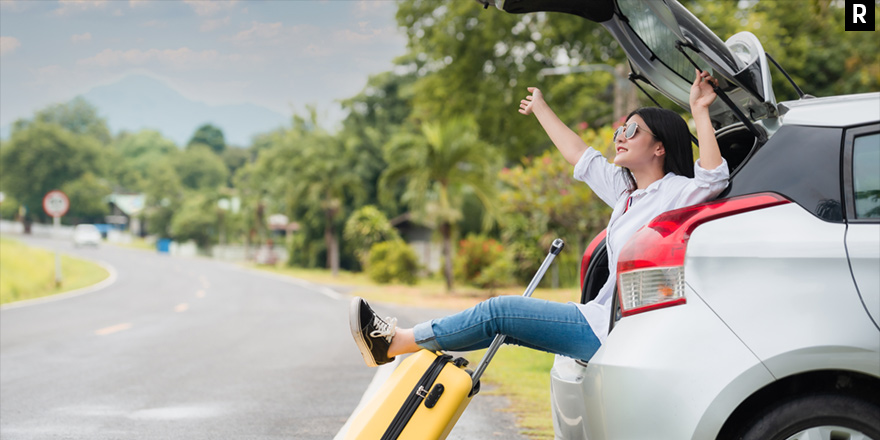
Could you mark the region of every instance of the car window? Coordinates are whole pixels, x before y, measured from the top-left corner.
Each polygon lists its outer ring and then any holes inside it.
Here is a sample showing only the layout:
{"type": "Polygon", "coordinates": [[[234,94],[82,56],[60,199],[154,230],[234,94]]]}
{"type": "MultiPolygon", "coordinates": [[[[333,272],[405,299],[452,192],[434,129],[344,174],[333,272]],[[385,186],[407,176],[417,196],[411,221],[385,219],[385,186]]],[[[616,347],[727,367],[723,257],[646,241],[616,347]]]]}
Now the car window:
{"type": "MultiPolygon", "coordinates": [[[[694,67],[678,50],[674,43],[679,39],[667,26],[660,22],[660,18],[654,13],[647,0],[627,0],[618,3],[622,13],[629,18],[629,24],[633,30],[657,58],[680,76],[691,83],[695,77],[694,67]]],[[[693,59],[699,59],[696,55],[691,53],[693,59]]]]}
{"type": "Polygon", "coordinates": [[[869,218],[880,218],[880,132],[855,138],[853,146],[853,186],[856,218],[862,219],[869,218]]]}

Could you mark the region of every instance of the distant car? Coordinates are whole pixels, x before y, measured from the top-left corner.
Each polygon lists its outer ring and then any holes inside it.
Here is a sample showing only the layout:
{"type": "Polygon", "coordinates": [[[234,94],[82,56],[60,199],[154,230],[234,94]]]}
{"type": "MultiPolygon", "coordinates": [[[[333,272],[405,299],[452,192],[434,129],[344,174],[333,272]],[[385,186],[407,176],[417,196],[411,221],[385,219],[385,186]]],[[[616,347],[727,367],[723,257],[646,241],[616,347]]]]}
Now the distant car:
{"type": "MultiPolygon", "coordinates": [[[[880,93],[814,98],[799,91],[799,100],[777,102],[771,84],[768,58],[754,34],[740,33],[723,42],[675,0],[499,0],[494,3],[507,12],[561,11],[601,23],[616,39],[628,56],[634,79],[655,89],[686,110],[695,64],[719,80],[719,97],[709,110],[718,142],[731,170],[730,186],[715,200],[661,214],[635,234],[618,254],[617,288],[608,337],[597,353],[587,361],[558,357],[550,374],[556,440],[704,440],[880,439],[880,131],[880,93]]],[[[587,249],[582,262],[582,302],[591,301],[609,276],[607,251],[601,234],[587,249]]]]}
{"type": "Polygon", "coordinates": [[[73,240],[74,246],[93,246],[97,247],[100,243],[102,238],[100,231],[94,224],[80,224],[75,227],[73,235],[73,240]]]}

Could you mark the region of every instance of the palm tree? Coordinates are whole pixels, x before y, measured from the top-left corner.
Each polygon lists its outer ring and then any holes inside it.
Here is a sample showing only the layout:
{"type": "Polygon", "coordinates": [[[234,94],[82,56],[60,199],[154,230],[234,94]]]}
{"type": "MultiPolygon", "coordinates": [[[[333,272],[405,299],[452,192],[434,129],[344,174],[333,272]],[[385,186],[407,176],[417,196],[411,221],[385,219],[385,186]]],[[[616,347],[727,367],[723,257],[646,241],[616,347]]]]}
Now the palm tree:
{"type": "Polygon", "coordinates": [[[444,274],[448,291],[453,290],[452,251],[453,226],[462,218],[462,202],[464,193],[469,190],[479,199],[485,209],[483,220],[484,229],[488,229],[494,221],[495,205],[495,152],[485,143],[479,139],[477,126],[472,119],[457,119],[446,122],[423,123],[419,133],[402,133],[392,138],[385,148],[385,161],[389,164],[379,180],[380,193],[384,202],[392,196],[394,184],[403,181],[405,189],[401,200],[413,211],[422,214],[429,224],[439,230],[443,240],[444,274]]]}
{"type": "Polygon", "coordinates": [[[366,195],[364,180],[355,171],[355,156],[348,151],[348,147],[337,137],[317,128],[316,117],[313,110],[310,121],[300,118],[295,120],[293,129],[287,131],[278,139],[276,147],[261,155],[257,173],[277,199],[284,200],[287,212],[294,218],[311,225],[323,225],[328,265],[335,277],[339,273],[340,257],[337,223],[341,225],[348,207],[361,205],[366,195]]]}
{"type": "Polygon", "coordinates": [[[288,183],[287,197],[288,205],[296,207],[308,217],[324,223],[324,236],[327,252],[327,266],[331,269],[333,276],[337,276],[340,264],[340,253],[337,226],[345,217],[346,208],[352,201],[355,206],[360,205],[365,195],[365,182],[353,171],[352,156],[345,153],[345,147],[339,139],[325,134],[316,134],[301,146],[300,154],[296,161],[295,170],[290,174],[292,178],[288,183]]]}

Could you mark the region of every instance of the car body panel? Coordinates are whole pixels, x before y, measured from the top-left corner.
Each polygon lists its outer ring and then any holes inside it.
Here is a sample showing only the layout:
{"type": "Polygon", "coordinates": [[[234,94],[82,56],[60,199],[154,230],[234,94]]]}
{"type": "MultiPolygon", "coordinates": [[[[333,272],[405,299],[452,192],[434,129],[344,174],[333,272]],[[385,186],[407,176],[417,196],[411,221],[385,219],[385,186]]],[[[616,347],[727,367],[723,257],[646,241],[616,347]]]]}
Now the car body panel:
{"type": "Polygon", "coordinates": [[[846,236],[847,249],[854,278],[866,310],[876,324],[880,326],[880,223],[876,224],[849,224],[846,236]]]}
{"type": "Polygon", "coordinates": [[[604,344],[585,367],[568,358],[558,357],[551,372],[552,401],[557,439],[663,439],[713,438],[728,415],[753,389],[760,388],[773,381],[772,375],[689,286],[687,304],[635,315],[620,320],[604,344]]]}
{"type": "Polygon", "coordinates": [[[880,118],[880,92],[807,99],[795,101],[787,101],[780,104],[782,115],[780,119],[783,124],[794,125],[836,127],[854,126],[871,123],[876,123],[880,118]]]}
{"type": "Polygon", "coordinates": [[[695,230],[688,245],[686,261],[686,278],[688,283],[758,357],[778,379],[805,371],[843,368],[875,376],[880,372],[880,334],[862,304],[849,270],[844,240],[847,225],[820,220],[796,204],[788,204],[714,220],[702,225],[695,230]]]}

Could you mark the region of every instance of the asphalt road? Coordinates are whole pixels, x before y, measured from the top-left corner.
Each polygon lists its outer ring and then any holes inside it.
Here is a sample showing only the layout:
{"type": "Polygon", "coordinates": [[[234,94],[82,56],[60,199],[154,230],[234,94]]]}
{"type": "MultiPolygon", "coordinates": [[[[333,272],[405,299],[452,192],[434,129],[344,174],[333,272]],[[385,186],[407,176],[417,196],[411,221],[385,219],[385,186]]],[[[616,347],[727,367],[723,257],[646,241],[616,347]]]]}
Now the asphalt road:
{"type": "MultiPolygon", "coordinates": [[[[4,440],[27,439],[329,439],[336,435],[362,397],[377,370],[365,367],[352,341],[347,324],[348,297],[326,289],[204,258],[177,258],[151,252],[104,245],[97,249],[75,249],[67,242],[28,237],[27,243],[106,262],[116,270],[116,280],[109,286],[80,296],[0,310],[0,435],[4,440]]],[[[497,410],[506,405],[501,397],[478,395],[449,439],[518,438],[511,415],[497,410]]],[[[423,319],[429,311],[398,309],[402,323],[423,319]]]]}

